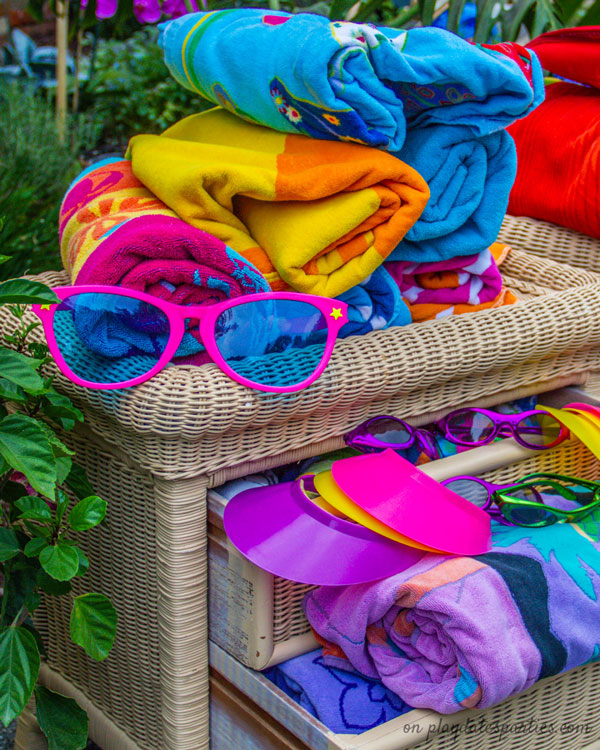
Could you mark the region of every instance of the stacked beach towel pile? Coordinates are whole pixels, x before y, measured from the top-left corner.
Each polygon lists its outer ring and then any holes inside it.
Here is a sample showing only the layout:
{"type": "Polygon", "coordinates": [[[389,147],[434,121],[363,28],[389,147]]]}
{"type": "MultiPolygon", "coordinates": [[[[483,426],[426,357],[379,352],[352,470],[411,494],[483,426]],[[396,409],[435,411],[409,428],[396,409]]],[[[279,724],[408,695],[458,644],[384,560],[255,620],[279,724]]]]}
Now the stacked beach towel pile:
{"type": "Polygon", "coordinates": [[[503,287],[498,265],[509,250],[495,243],[516,171],[515,145],[504,128],[536,107],[543,98],[542,72],[535,56],[513,44],[473,45],[437,27],[404,31],[330,20],[317,15],[241,9],[189,14],[164,25],[160,39],[168,68],[180,83],[220,106],[186,118],[160,135],[133,136],[125,159],[96,165],[76,181],[65,198],[61,218],[61,246],[64,263],[74,282],[129,284],[133,276],[114,270],[134,267],[135,284],[142,282],[136,264],[151,258],[152,274],[146,290],[197,303],[262,289],[289,289],[342,299],[352,306],[344,335],[511,303],[516,298],[503,287]],[[224,252],[245,268],[231,281],[209,271],[224,252]]]}

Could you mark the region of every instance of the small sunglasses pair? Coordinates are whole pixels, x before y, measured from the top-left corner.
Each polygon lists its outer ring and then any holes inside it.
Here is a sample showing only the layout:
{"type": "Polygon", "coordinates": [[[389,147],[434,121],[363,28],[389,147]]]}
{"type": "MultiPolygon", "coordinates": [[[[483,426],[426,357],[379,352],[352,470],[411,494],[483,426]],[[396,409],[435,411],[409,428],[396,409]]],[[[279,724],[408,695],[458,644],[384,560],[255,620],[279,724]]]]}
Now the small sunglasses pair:
{"type": "Polygon", "coordinates": [[[76,384],[95,389],[116,389],[137,385],[153,377],[175,357],[206,355],[226,374],[238,383],[262,391],[281,393],[297,391],[313,383],[326,368],[340,328],[347,320],[347,304],[338,300],[292,292],[277,292],[250,294],[207,306],[177,305],[145,293],[116,287],[91,285],[53,289],[61,302],[32,307],[42,322],[50,351],[60,371],[76,384]]]}
{"type": "Polygon", "coordinates": [[[404,450],[416,444],[426,456],[433,460],[440,456],[436,443],[436,433],[447,440],[465,448],[471,448],[489,444],[498,437],[513,437],[522,446],[536,450],[554,447],[568,436],[569,432],[560,422],[547,412],[540,410],[528,410],[512,416],[485,409],[465,407],[454,411],[434,423],[434,431],[414,427],[399,418],[388,416],[378,416],[366,421],[344,436],[347,445],[363,452],[388,448],[404,450]]]}
{"type": "Polygon", "coordinates": [[[440,482],[459,495],[486,511],[497,521],[505,525],[537,528],[548,526],[562,520],[576,522],[582,519],[590,513],[600,507],[600,483],[553,473],[533,473],[526,476],[519,482],[502,485],[493,484],[478,477],[468,476],[458,476],[440,482]]]}

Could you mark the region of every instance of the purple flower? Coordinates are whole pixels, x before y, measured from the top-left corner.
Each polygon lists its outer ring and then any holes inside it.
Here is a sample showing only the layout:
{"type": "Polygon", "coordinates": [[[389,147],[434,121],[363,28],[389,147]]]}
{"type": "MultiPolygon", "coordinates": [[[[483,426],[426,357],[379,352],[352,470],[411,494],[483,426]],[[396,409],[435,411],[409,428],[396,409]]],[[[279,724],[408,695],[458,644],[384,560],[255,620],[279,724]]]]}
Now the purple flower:
{"type": "Polygon", "coordinates": [[[133,5],[134,14],[140,23],[155,23],[161,18],[161,9],[159,0],[134,0],[133,5]]]}
{"type": "MultiPolygon", "coordinates": [[[[96,5],[96,17],[99,19],[104,19],[112,17],[116,14],[118,6],[118,0],[97,0],[96,5]]],[[[83,0],[82,4],[84,8],[87,4],[87,0],[83,0]]]]}

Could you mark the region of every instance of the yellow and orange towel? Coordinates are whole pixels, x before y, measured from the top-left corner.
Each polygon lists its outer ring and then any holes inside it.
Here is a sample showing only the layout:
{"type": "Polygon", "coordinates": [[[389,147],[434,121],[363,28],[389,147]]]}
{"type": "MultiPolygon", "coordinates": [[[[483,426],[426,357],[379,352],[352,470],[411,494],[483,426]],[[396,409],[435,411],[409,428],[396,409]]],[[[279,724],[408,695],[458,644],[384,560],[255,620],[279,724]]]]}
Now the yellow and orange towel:
{"type": "Polygon", "coordinates": [[[504,286],[498,266],[505,260],[511,248],[503,243],[496,242],[488,249],[475,255],[458,257],[438,262],[424,263],[415,263],[404,261],[388,261],[384,265],[399,286],[402,297],[409,309],[413,321],[423,321],[511,304],[517,301],[516,296],[504,286]]]}
{"type": "Polygon", "coordinates": [[[388,256],[420,216],[429,197],[429,189],[419,173],[389,153],[358,144],[311,139],[302,135],[286,134],[244,121],[219,108],[184,119],[160,135],[138,135],[131,140],[128,152],[135,177],[169,209],[190,224],[217,237],[254,264],[275,290],[290,288],[333,298],[367,278],[388,256]]]}

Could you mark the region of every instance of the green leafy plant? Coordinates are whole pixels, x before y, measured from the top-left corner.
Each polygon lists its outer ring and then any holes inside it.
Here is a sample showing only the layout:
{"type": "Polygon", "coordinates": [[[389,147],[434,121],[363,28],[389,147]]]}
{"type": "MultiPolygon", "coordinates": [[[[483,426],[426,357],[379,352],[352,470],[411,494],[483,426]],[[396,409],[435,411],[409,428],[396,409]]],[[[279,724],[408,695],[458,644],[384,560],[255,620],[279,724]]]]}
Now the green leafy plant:
{"type": "MultiPolygon", "coordinates": [[[[47,304],[59,301],[53,291],[39,282],[17,279],[0,284],[0,305],[8,304],[15,321],[15,331],[5,338],[12,348],[0,347],[0,577],[2,587],[0,610],[0,721],[6,726],[19,715],[33,694],[35,698],[37,719],[51,750],[80,750],[86,746],[88,718],[75,701],[37,684],[41,658],[45,652],[43,642],[30,615],[41,605],[42,596],[62,596],[70,593],[72,579],[86,574],[90,564],[73,535],[89,531],[102,522],[106,513],[107,502],[95,495],[82,468],[73,461],[73,452],[57,436],[57,429],[70,430],[84,417],[68,398],[54,389],[51,377],[44,377],[43,367],[50,360],[46,344],[30,340],[32,331],[39,326],[38,322],[27,323],[24,316],[27,303],[47,304]]],[[[108,598],[98,592],[74,596],[70,619],[70,638],[93,659],[102,660],[110,653],[116,633],[117,613],[108,598]]]]}
{"type": "MultiPolygon", "coordinates": [[[[497,24],[501,27],[499,35],[503,41],[516,41],[524,32],[531,38],[552,29],[575,26],[600,24],[600,0],[519,0],[475,0],[475,26],[472,39],[476,42],[487,42],[493,29],[497,24]]],[[[447,12],[447,29],[459,34],[461,17],[469,0],[450,0],[446,3],[439,0],[393,0],[333,0],[325,12],[332,20],[343,18],[359,22],[381,22],[388,26],[405,27],[416,25],[430,26],[442,12],[447,12]]],[[[321,2],[314,5],[317,12],[322,12],[321,2]]]]}

